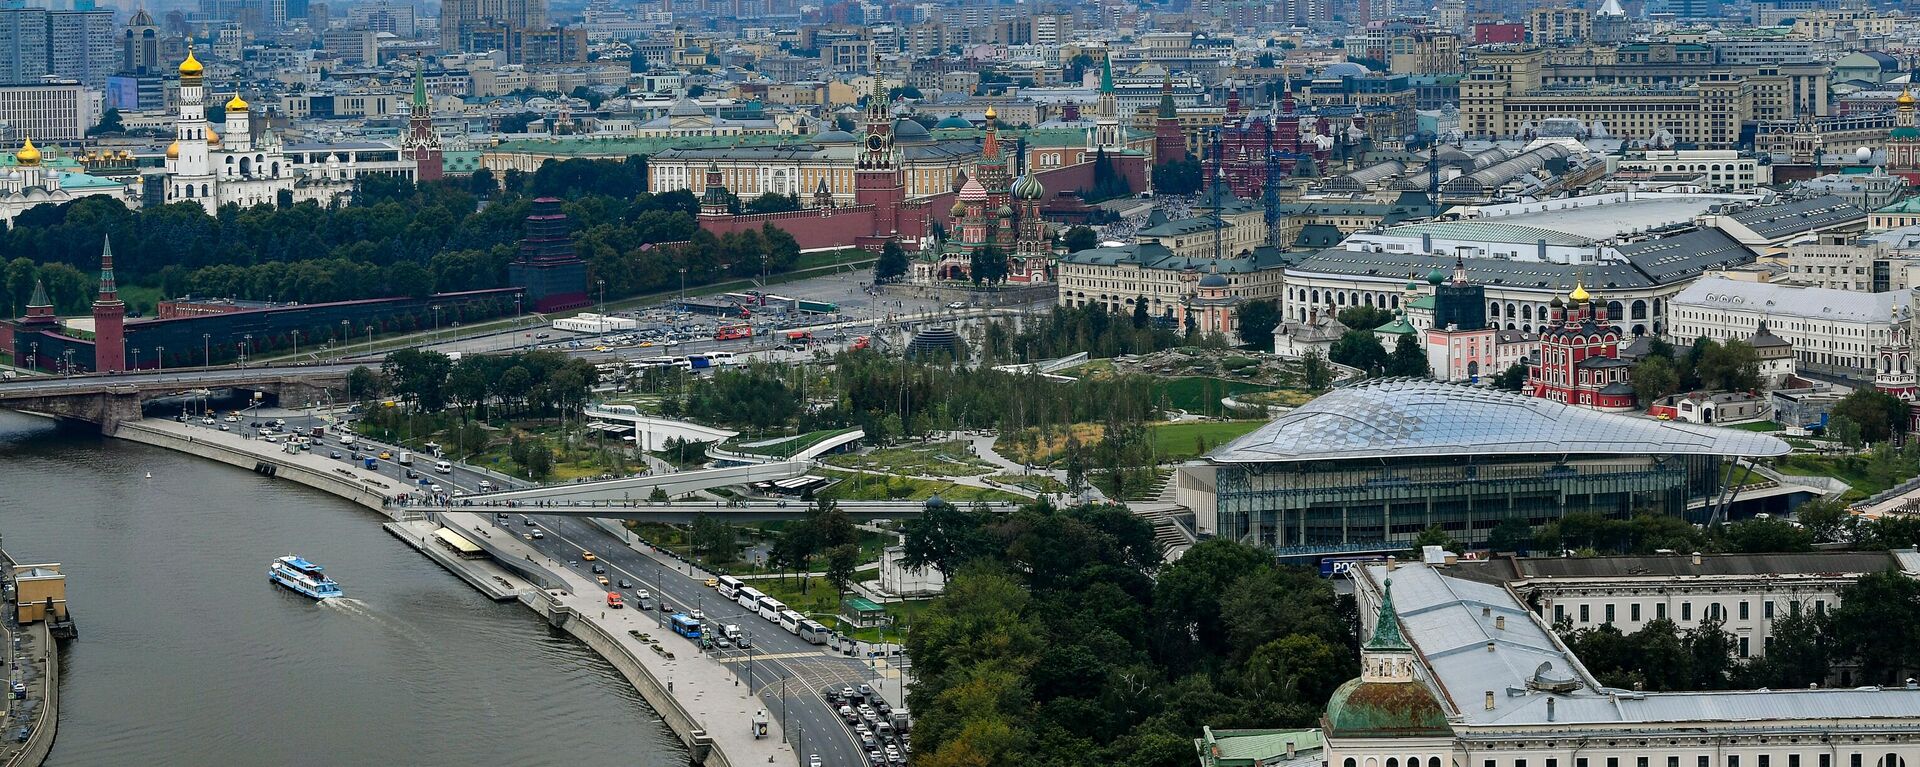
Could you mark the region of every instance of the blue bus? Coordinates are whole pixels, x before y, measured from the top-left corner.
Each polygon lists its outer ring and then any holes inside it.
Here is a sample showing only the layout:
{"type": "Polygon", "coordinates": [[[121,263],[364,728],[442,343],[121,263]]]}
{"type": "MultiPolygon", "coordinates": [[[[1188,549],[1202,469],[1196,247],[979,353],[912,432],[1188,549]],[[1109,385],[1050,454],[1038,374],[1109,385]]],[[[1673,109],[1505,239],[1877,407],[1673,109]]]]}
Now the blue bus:
{"type": "Polygon", "coordinates": [[[674,633],[690,639],[701,639],[701,622],[685,614],[676,614],[670,617],[670,624],[674,633]]]}

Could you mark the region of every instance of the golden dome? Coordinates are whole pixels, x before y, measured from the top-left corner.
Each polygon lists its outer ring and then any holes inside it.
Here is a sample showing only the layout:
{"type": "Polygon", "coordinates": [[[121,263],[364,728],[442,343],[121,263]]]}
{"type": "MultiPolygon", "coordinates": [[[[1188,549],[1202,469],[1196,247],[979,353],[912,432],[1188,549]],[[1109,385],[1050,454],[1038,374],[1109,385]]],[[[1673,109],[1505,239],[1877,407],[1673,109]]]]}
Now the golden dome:
{"type": "Polygon", "coordinates": [[[997,119],[997,112],[993,106],[989,105],[986,109],[984,114],[984,118],[989,121],[997,119]]]}
{"type": "Polygon", "coordinates": [[[181,63],[178,69],[179,74],[183,76],[198,76],[202,74],[203,70],[203,66],[196,59],[190,48],[188,57],[181,63]]]}
{"type": "Polygon", "coordinates": [[[169,145],[165,152],[166,159],[178,159],[180,155],[180,143],[176,140],[169,145]]]}
{"type": "Polygon", "coordinates": [[[1903,108],[1913,108],[1918,100],[1909,90],[1903,89],[1901,95],[1896,98],[1896,106],[1903,108]]]}
{"type": "Polygon", "coordinates": [[[209,127],[207,134],[207,144],[210,146],[217,146],[221,144],[222,139],[219,133],[209,127]]]}
{"type": "Polygon", "coordinates": [[[15,155],[16,163],[21,166],[30,167],[39,165],[43,154],[34,146],[30,137],[26,138],[22,147],[15,155]]]}
{"type": "Polygon", "coordinates": [[[228,114],[240,113],[244,113],[248,111],[250,105],[236,92],[233,98],[226,103],[225,108],[228,114]]]}
{"type": "Polygon", "coordinates": [[[1591,296],[1581,283],[1577,282],[1575,288],[1572,292],[1569,297],[1573,302],[1585,302],[1589,300],[1591,296]]]}

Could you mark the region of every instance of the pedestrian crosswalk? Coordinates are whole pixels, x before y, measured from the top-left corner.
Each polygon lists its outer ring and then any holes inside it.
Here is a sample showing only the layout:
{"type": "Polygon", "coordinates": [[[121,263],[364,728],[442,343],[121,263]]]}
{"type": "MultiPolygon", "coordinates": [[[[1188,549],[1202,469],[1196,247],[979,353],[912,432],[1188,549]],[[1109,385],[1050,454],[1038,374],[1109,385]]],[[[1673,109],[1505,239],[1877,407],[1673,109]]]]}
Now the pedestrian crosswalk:
{"type": "Polygon", "coordinates": [[[717,659],[722,663],[744,663],[751,658],[757,661],[766,661],[801,658],[817,658],[822,656],[820,652],[796,652],[792,653],[745,655],[738,655],[717,659]]]}

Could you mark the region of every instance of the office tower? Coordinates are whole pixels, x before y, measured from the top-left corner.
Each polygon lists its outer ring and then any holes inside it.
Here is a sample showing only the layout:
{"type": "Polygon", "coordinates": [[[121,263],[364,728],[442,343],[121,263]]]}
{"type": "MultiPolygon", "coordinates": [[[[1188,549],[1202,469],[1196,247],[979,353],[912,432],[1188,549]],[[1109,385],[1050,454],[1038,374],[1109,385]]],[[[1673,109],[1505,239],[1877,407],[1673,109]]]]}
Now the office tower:
{"type": "Polygon", "coordinates": [[[47,57],[47,39],[48,31],[47,12],[39,9],[7,8],[0,10],[0,84],[16,84],[33,82],[50,74],[50,64],[47,57]]]}

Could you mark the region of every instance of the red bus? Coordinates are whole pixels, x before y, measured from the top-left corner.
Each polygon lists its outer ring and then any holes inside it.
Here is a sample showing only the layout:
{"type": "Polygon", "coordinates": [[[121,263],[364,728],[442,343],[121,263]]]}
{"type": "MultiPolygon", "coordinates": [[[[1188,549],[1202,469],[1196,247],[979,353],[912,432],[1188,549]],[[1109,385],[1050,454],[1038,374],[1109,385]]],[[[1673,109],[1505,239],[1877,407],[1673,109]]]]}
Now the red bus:
{"type": "Polygon", "coordinates": [[[796,345],[806,345],[811,344],[813,340],[813,334],[809,331],[800,330],[798,331],[789,331],[784,335],[788,343],[796,345]]]}
{"type": "Polygon", "coordinates": [[[753,333],[751,326],[744,323],[721,325],[716,332],[714,338],[721,341],[748,338],[752,337],[753,333]]]}

